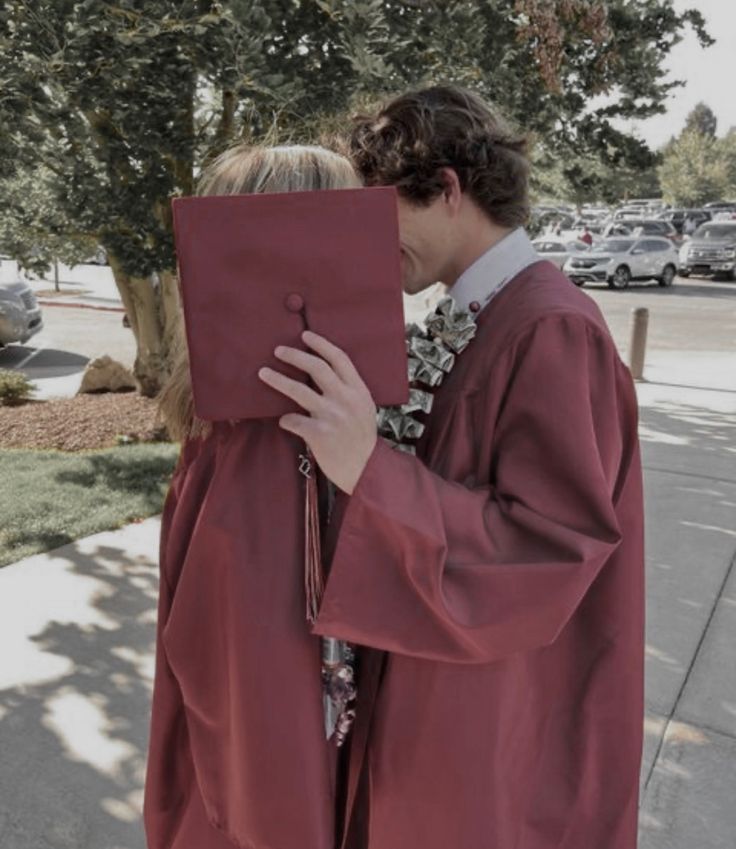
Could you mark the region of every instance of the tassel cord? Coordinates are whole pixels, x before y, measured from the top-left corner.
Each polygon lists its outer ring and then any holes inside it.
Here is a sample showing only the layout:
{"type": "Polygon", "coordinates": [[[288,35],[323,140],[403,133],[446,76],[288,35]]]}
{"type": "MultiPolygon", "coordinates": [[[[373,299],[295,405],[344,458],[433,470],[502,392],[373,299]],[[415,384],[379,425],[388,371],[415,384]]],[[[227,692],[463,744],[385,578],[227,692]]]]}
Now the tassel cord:
{"type": "Polygon", "coordinates": [[[313,624],[316,620],[324,588],[324,580],[322,566],[318,501],[317,470],[313,455],[309,446],[305,444],[305,453],[299,455],[301,460],[300,471],[306,476],[305,511],[305,580],[306,614],[307,621],[313,624]]]}

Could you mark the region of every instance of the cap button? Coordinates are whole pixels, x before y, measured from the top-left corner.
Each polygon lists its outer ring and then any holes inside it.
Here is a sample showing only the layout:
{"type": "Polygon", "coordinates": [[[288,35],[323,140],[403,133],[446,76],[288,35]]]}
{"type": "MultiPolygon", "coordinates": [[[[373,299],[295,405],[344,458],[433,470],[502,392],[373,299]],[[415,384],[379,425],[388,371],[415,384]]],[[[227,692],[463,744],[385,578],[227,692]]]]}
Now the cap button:
{"type": "Polygon", "coordinates": [[[302,296],[297,293],[290,293],[285,300],[285,304],[288,310],[292,312],[299,312],[303,308],[304,304],[302,296]]]}
{"type": "Polygon", "coordinates": [[[480,309],[480,304],[479,302],[474,300],[475,301],[471,301],[469,305],[469,309],[473,312],[478,312],[480,309]]]}

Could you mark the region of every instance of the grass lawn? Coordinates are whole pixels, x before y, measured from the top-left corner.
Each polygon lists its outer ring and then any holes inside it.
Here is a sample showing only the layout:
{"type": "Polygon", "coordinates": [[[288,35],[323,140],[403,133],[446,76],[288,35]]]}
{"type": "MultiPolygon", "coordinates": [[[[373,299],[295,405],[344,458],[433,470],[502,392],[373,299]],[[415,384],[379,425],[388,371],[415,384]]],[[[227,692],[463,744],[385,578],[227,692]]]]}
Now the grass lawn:
{"type": "Polygon", "coordinates": [[[179,451],[179,444],[163,442],[127,445],[111,448],[78,452],[44,451],[21,449],[3,449],[0,454],[0,567],[30,555],[49,550],[94,533],[119,527],[137,518],[144,518],[160,512],[179,451]]]}

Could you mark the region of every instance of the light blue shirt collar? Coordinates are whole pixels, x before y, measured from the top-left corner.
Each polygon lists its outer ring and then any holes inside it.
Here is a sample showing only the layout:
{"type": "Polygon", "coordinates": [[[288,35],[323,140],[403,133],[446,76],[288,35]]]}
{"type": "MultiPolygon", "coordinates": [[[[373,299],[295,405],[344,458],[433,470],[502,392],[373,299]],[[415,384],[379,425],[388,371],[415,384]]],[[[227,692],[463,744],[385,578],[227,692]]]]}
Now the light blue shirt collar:
{"type": "Polygon", "coordinates": [[[494,296],[526,267],[540,259],[524,228],[518,227],[492,246],[473,262],[458,278],[448,293],[461,308],[468,309],[471,302],[478,301],[481,311],[494,296]]]}

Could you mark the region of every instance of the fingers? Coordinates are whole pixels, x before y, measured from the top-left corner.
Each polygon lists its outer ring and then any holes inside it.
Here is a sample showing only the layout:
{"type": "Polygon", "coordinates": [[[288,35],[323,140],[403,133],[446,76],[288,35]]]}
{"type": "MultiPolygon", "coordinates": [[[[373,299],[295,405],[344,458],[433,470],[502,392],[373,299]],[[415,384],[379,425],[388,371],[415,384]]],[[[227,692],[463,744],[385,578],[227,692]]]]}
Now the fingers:
{"type": "Polygon", "coordinates": [[[279,424],[283,429],[291,432],[298,436],[302,437],[311,447],[313,439],[314,421],[311,417],[297,414],[286,414],[279,419],[279,424]]]}
{"type": "Polygon", "coordinates": [[[285,346],[278,346],[274,352],[278,358],[293,365],[309,374],[320,389],[325,393],[333,393],[342,388],[342,382],[330,365],[323,358],[298,349],[285,346]]]}
{"type": "Polygon", "coordinates": [[[305,384],[290,378],[275,370],[263,366],[258,372],[259,378],[276,390],[290,398],[302,407],[311,413],[315,412],[320,409],[323,402],[323,396],[305,384]]]}
{"type": "Polygon", "coordinates": [[[327,361],[340,379],[351,386],[364,385],[361,377],[348,355],[341,349],[325,338],[309,330],[305,330],[302,334],[302,340],[327,361]]]}

